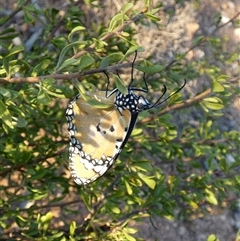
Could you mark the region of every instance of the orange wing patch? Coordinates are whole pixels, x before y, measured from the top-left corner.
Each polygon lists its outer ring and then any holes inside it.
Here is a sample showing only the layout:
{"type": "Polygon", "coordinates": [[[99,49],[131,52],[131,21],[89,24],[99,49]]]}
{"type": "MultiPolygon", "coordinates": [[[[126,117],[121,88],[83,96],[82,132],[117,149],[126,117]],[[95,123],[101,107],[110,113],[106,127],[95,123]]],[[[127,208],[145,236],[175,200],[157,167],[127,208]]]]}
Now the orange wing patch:
{"type": "Polygon", "coordinates": [[[87,103],[84,99],[79,96],[69,103],[66,113],[70,138],[70,146],[69,150],[70,154],[70,169],[76,183],[81,184],[86,184],[92,182],[104,174],[114,162],[121,151],[122,144],[125,140],[131,119],[131,114],[129,110],[124,110],[120,113],[114,104],[115,94],[106,99],[106,91],[100,91],[96,92],[88,92],[87,95],[92,98],[105,103],[112,104],[109,108],[101,109],[87,103]]]}

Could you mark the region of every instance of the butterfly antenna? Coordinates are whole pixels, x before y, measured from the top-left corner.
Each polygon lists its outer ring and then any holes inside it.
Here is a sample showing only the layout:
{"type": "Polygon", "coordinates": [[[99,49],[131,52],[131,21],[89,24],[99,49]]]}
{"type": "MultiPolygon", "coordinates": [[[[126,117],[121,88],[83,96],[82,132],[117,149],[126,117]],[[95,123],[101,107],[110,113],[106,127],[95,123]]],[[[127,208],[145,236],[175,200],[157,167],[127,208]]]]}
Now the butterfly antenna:
{"type": "Polygon", "coordinates": [[[106,93],[106,97],[108,97],[108,93],[109,89],[110,81],[108,73],[105,71],[102,72],[106,75],[107,79],[107,84],[106,93]]]}
{"type": "Polygon", "coordinates": [[[132,67],[131,70],[131,81],[129,87],[131,86],[133,82],[133,78],[134,66],[137,56],[137,51],[135,51],[135,55],[131,66],[132,67]]]}
{"type": "Polygon", "coordinates": [[[183,89],[186,84],[186,78],[184,81],[184,84],[177,90],[166,98],[160,102],[159,102],[161,99],[165,94],[167,89],[165,85],[164,84],[164,89],[163,93],[160,97],[155,103],[156,104],[154,104],[149,108],[153,108],[158,106],[169,99],[174,95],[183,89]]]}
{"type": "Polygon", "coordinates": [[[145,78],[146,74],[145,72],[143,75],[143,80],[145,85],[145,89],[144,92],[147,93],[148,93],[149,89],[148,91],[148,85],[146,81],[146,76],[145,78]]]}

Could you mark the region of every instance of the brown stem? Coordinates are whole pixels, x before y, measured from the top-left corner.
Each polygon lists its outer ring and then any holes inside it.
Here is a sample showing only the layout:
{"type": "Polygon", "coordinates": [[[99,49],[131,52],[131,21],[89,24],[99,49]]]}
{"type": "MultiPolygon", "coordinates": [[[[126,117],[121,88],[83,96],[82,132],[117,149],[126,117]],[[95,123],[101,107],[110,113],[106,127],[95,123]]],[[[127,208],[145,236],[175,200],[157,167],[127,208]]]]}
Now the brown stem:
{"type": "MultiPolygon", "coordinates": [[[[185,100],[183,102],[169,106],[165,107],[163,110],[158,113],[158,116],[162,115],[170,111],[180,109],[187,108],[187,107],[192,105],[192,104],[200,101],[211,93],[211,89],[209,89],[205,91],[198,95],[193,98],[185,100]]],[[[145,123],[149,122],[154,119],[154,116],[153,116],[146,118],[141,121],[141,123],[145,123]]]]}
{"type": "Polygon", "coordinates": [[[22,82],[29,83],[37,83],[45,79],[50,78],[66,80],[73,79],[78,79],[84,76],[85,76],[98,73],[109,72],[113,72],[119,69],[124,68],[128,68],[132,67],[132,63],[125,63],[123,64],[119,64],[102,68],[98,68],[90,70],[82,71],[84,72],[79,72],[68,74],[54,74],[36,77],[16,77],[8,79],[9,78],[0,78],[0,83],[24,83],[22,82]]]}

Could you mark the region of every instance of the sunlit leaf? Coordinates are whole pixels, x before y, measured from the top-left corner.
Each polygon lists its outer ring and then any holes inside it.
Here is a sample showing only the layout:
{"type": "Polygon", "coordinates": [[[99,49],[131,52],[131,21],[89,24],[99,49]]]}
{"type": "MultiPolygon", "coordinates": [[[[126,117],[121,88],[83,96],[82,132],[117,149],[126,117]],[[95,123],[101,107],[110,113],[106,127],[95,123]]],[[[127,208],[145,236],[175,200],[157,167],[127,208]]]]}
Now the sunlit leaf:
{"type": "Polygon", "coordinates": [[[152,189],[154,189],[156,184],[155,180],[154,180],[151,178],[141,173],[138,173],[138,175],[145,183],[146,184],[152,189]]]}
{"type": "Polygon", "coordinates": [[[128,93],[128,89],[124,84],[121,79],[118,75],[114,75],[114,81],[118,90],[119,91],[123,94],[126,95],[128,93]]]}
{"type": "Polygon", "coordinates": [[[26,126],[28,122],[24,119],[20,117],[12,117],[12,124],[16,127],[25,127],[26,126]]]}
{"type": "Polygon", "coordinates": [[[89,42],[85,41],[78,41],[71,43],[64,47],[61,52],[60,54],[56,68],[57,71],[58,69],[62,64],[64,60],[65,56],[69,50],[73,49],[73,47],[78,46],[80,48],[82,48],[89,42]]]}
{"type": "Polygon", "coordinates": [[[212,91],[215,92],[220,92],[224,91],[224,87],[219,83],[217,82],[213,82],[212,85],[212,91]]]}
{"type": "Polygon", "coordinates": [[[12,118],[11,115],[6,106],[2,101],[0,98],[0,119],[1,119],[7,124],[5,125],[9,126],[12,130],[13,128],[12,118]]]}
{"type": "Polygon", "coordinates": [[[114,63],[118,62],[125,56],[121,53],[114,53],[110,54],[108,56],[104,57],[100,63],[100,68],[103,68],[109,66],[114,63]]]}
{"type": "Polygon", "coordinates": [[[133,6],[133,3],[128,3],[124,5],[123,6],[121,10],[124,14],[132,8],[133,8],[134,4],[133,6]]]}
{"type": "Polygon", "coordinates": [[[215,205],[219,204],[218,203],[218,201],[214,193],[208,189],[205,189],[206,197],[207,201],[212,204],[215,205]]]}
{"type": "Polygon", "coordinates": [[[207,241],[221,241],[213,234],[212,234],[208,236],[207,241]]]}
{"type": "Polygon", "coordinates": [[[75,33],[81,33],[79,32],[85,31],[86,28],[82,26],[76,26],[78,27],[73,28],[68,36],[69,43],[70,42],[74,41],[73,40],[73,36],[77,34],[75,33]]]}
{"type": "Polygon", "coordinates": [[[81,71],[95,62],[94,58],[92,58],[92,57],[88,55],[83,55],[85,56],[81,57],[78,65],[78,69],[81,71]]]}
{"type": "Polygon", "coordinates": [[[51,100],[51,99],[47,93],[41,88],[38,94],[37,98],[38,102],[44,105],[46,105],[50,104],[51,100]]]}
{"type": "Polygon", "coordinates": [[[164,66],[160,65],[146,66],[147,67],[141,66],[136,65],[135,68],[147,74],[153,74],[161,72],[164,68],[164,66]]]}
{"type": "Polygon", "coordinates": [[[76,228],[76,222],[74,221],[72,221],[70,225],[70,233],[69,231],[70,235],[70,236],[74,236],[74,235],[76,228]]]}

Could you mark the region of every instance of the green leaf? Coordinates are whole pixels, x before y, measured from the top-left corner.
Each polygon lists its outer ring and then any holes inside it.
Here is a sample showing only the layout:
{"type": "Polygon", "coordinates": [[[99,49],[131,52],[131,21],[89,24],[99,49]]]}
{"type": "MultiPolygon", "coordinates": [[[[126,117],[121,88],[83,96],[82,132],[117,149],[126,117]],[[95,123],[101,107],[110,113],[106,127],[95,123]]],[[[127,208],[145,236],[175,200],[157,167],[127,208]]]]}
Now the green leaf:
{"type": "MultiPolygon", "coordinates": [[[[40,194],[36,193],[36,195],[35,193],[32,199],[38,201],[36,200],[41,200],[47,197],[48,197],[49,194],[48,193],[44,193],[40,194]]],[[[36,179],[38,180],[41,178],[36,179]]]]}
{"type": "Polygon", "coordinates": [[[154,189],[156,184],[155,180],[154,180],[147,176],[141,173],[138,173],[138,175],[141,179],[142,180],[146,183],[144,184],[146,184],[152,189],[154,189]]]}
{"type": "Polygon", "coordinates": [[[38,94],[37,98],[38,102],[44,105],[49,105],[51,103],[51,99],[47,93],[45,93],[47,92],[42,89],[44,88],[41,88],[38,94]]]}
{"type": "Polygon", "coordinates": [[[225,83],[227,79],[231,78],[227,75],[221,75],[217,77],[216,81],[219,82],[224,82],[225,83]]]}
{"type": "Polygon", "coordinates": [[[9,90],[2,87],[0,87],[0,94],[5,97],[10,98],[11,96],[11,94],[9,90]]]}
{"type": "Polygon", "coordinates": [[[21,59],[17,59],[16,61],[16,65],[19,65],[19,69],[20,67],[19,71],[29,70],[31,67],[25,60],[21,59]]]}
{"type": "Polygon", "coordinates": [[[43,90],[48,94],[51,96],[58,98],[68,98],[69,96],[72,97],[73,93],[73,91],[69,88],[64,87],[66,86],[60,86],[55,84],[56,80],[54,79],[48,78],[43,81],[43,90]],[[52,83],[50,82],[53,81],[52,83]],[[47,82],[49,83],[46,83],[47,82]]]}
{"type": "Polygon", "coordinates": [[[111,206],[111,211],[116,214],[120,214],[121,212],[121,210],[116,206],[111,206]]]}
{"type": "Polygon", "coordinates": [[[10,63],[9,59],[14,56],[14,55],[19,53],[23,51],[24,49],[24,47],[20,45],[18,46],[14,46],[10,51],[8,55],[4,57],[3,62],[4,67],[7,74],[9,75],[10,70],[9,69],[9,63],[10,63]]]}
{"type": "Polygon", "coordinates": [[[208,236],[207,241],[220,241],[220,239],[219,239],[213,234],[212,234],[208,236]]]}
{"type": "Polygon", "coordinates": [[[149,12],[143,14],[145,15],[145,16],[151,20],[155,22],[160,21],[160,18],[157,16],[153,14],[155,13],[149,12]]]}
{"type": "Polygon", "coordinates": [[[50,25],[50,23],[53,24],[57,21],[58,21],[58,15],[60,11],[61,10],[59,10],[55,8],[47,8],[44,12],[44,14],[46,18],[49,23],[50,25]]]}
{"type": "Polygon", "coordinates": [[[137,233],[137,230],[133,228],[125,227],[124,226],[123,230],[130,234],[134,234],[137,233]]]}
{"type": "Polygon", "coordinates": [[[131,195],[132,195],[133,191],[129,183],[125,180],[124,179],[124,183],[128,194],[131,195]]]}
{"type": "Polygon", "coordinates": [[[32,76],[35,77],[40,75],[38,74],[43,72],[42,71],[48,68],[51,63],[51,60],[47,59],[42,60],[39,64],[38,64],[35,66],[32,72],[32,76]]]}
{"type": "Polygon", "coordinates": [[[91,210],[92,206],[91,203],[92,205],[91,195],[90,197],[87,193],[83,192],[81,196],[82,199],[84,203],[84,205],[88,208],[86,209],[91,210]]]}
{"type": "Polygon", "coordinates": [[[19,227],[25,227],[27,225],[28,219],[25,218],[19,215],[17,215],[15,219],[15,220],[19,227]]]}
{"type": "Polygon", "coordinates": [[[80,61],[78,65],[78,69],[81,71],[92,64],[93,63],[95,62],[95,59],[88,55],[84,55],[84,56],[80,58],[80,61]]]}
{"type": "Polygon", "coordinates": [[[221,45],[222,41],[222,40],[223,39],[219,38],[213,37],[215,38],[209,38],[209,41],[213,46],[218,47],[221,45]]]}
{"type": "Polygon", "coordinates": [[[85,100],[91,105],[96,107],[97,108],[101,109],[105,109],[109,108],[113,106],[113,104],[106,103],[102,102],[97,101],[99,100],[93,99],[89,99],[85,100]]]}
{"type": "Polygon", "coordinates": [[[56,68],[57,71],[59,67],[62,63],[67,52],[74,47],[77,46],[80,48],[81,46],[81,48],[85,47],[88,43],[88,41],[78,41],[71,43],[64,47],[61,52],[60,54],[56,68]]]}
{"type": "Polygon", "coordinates": [[[6,125],[10,127],[12,130],[14,127],[12,122],[12,118],[11,115],[6,106],[2,101],[0,98],[0,117],[6,125]]]}
{"type": "Polygon", "coordinates": [[[131,135],[132,137],[137,136],[141,134],[142,134],[142,129],[140,128],[134,128],[131,135]]]}
{"type": "Polygon", "coordinates": [[[48,213],[40,218],[40,220],[42,224],[41,226],[42,226],[44,231],[47,231],[49,227],[51,221],[53,217],[52,213],[50,212],[48,212],[48,213]]]}
{"type": "Polygon", "coordinates": [[[137,161],[139,162],[135,162],[134,165],[135,168],[141,171],[148,172],[153,171],[153,167],[146,161],[145,162],[141,161],[137,161]]]}
{"type": "Polygon", "coordinates": [[[1,29],[0,34],[0,40],[11,40],[18,36],[19,36],[19,32],[18,34],[14,28],[8,28],[6,29],[1,29]]]}
{"type": "Polygon", "coordinates": [[[124,59],[133,53],[137,52],[135,51],[139,52],[143,52],[144,50],[144,48],[140,46],[136,45],[131,47],[130,47],[126,53],[125,54],[124,59]]]}
{"type": "Polygon", "coordinates": [[[113,63],[119,62],[120,60],[124,58],[124,55],[121,53],[114,53],[110,54],[108,56],[104,57],[100,63],[100,68],[103,68],[109,66],[113,63]]]}
{"type": "Polygon", "coordinates": [[[24,18],[25,23],[31,23],[31,24],[35,22],[36,20],[35,14],[36,10],[36,8],[31,4],[23,6],[24,18]]]}
{"type": "Polygon", "coordinates": [[[73,237],[76,229],[76,222],[74,221],[72,221],[70,225],[70,236],[73,237]]]}
{"type": "Polygon", "coordinates": [[[110,32],[115,29],[118,25],[122,24],[124,20],[128,20],[129,19],[126,15],[122,13],[119,13],[115,15],[111,20],[109,25],[108,32],[110,32]]]}
{"type": "Polygon", "coordinates": [[[0,26],[4,25],[9,19],[9,17],[7,16],[1,16],[0,19],[0,26]]]}
{"type": "Polygon", "coordinates": [[[206,187],[205,191],[206,195],[206,200],[210,203],[214,205],[218,205],[218,200],[216,198],[214,193],[208,189],[206,187]]]}
{"type": "Polygon", "coordinates": [[[224,91],[224,87],[219,83],[217,82],[213,82],[212,85],[212,91],[215,92],[223,92],[224,91]]]}
{"type": "Polygon", "coordinates": [[[40,222],[47,223],[45,222],[49,223],[53,217],[52,213],[50,212],[49,211],[46,215],[42,216],[40,220],[42,221],[40,222]]]}
{"type": "Polygon", "coordinates": [[[123,233],[125,236],[126,240],[131,241],[136,241],[136,239],[132,236],[127,233],[129,232],[126,232],[123,228],[123,233]]]}
{"type": "Polygon", "coordinates": [[[133,8],[134,4],[133,6],[133,3],[128,3],[124,5],[121,10],[124,14],[129,10],[132,8],[133,8]]]}
{"type": "Polygon", "coordinates": [[[62,64],[57,70],[58,71],[59,71],[65,68],[70,66],[74,66],[78,65],[80,60],[78,59],[66,59],[62,64]]]}
{"type": "Polygon", "coordinates": [[[221,99],[220,99],[216,97],[208,97],[210,98],[206,98],[202,100],[202,104],[204,104],[207,108],[215,110],[219,110],[224,108],[224,105],[222,103],[221,99]]]}
{"type": "Polygon", "coordinates": [[[135,68],[145,73],[149,74],[153,74],[161,72],[164,68],[164,66],[160,65],[156,65],[158,64],[151,66],[145,66],[147,67],[141,66],[137,66],[136,64],[135,68]]]}
{"type": "Polygon", "coordinates": [[[104,109],[112,107],[114,103],[107,98],[108,97],[104,98],[102,97],[101,99],[97,98],[98,93],[97,91],[93,92],[90,92],[86,91],[82,84],[79,84],[78,87],[79,93],[80,91],[81,96],[85,101],[91,105],[95,106],[95,107],[100,109],[104,109]]]}
{"type": "Polygon", "coordinates": [[[16,127],[21,127],[19,128],[24,127],[29,123],[26,121],[26,120],[20,117],[12,117],[12,124],[16,127]]]}
{"type": "Polygon", "coordinates": [[[193,41],[193,46],[197,45],[204,41],[205,39],[205,37],[203,36],[200,36],[196,37],[193,41]]]}
{"type": "Polygon", "coordinates": [[[73,42],[73,38],[74,34],[77,34],[75,33],[85,31],[86,28],[82,26],[76,26],[78,27],[73,28],[69,35],[68,34],[68,38],[69,42],[73,42]]]}
{"type": "Polygon", "coordinates": [[[108,46],[108,43],[104,41],[94,38],[91,40],[93,40],[95,45],[95,49],[98,51],[103,51],[105,46],[108,46]]]}
{"type": "Polygon", "coordinates": [[[124,84],[121,79],[118,75],[113,75],[114,79],[114,81],[118,90],[123,94],[126,95],[128,93],[128,89],[124,84]]]}

